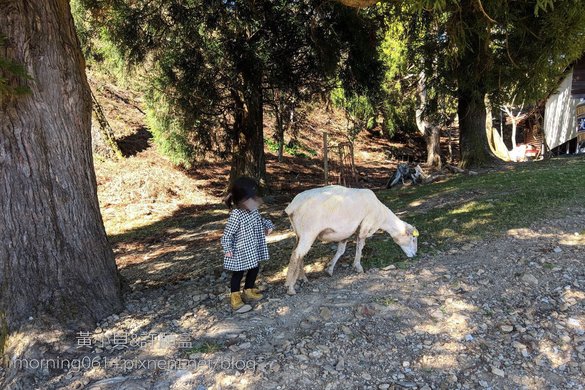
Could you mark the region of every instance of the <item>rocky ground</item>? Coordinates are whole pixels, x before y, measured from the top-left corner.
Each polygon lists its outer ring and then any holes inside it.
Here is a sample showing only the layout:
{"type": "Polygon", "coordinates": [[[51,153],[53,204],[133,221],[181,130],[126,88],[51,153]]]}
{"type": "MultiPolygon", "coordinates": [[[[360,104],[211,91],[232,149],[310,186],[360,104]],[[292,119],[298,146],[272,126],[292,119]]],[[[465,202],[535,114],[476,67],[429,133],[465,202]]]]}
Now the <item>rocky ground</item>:
{"type": "MultiPolygon", "coordinates": [[[[233,315],[227,306],[227,275],[190,278],[152,288],[131,279],[132,290],[126,294],[126,310],[103,321],[97,328],[82,332],[63,355],[82,360],[69,370],[51,370],[52,377],[40,388],[89,389],[339,389],[585,389],[585,209],[580,209],[561,219],[523,229],[508,231],[506,235],[481,242],[474,242],[433,255],[423,255],[404,269],[391,266],[356,275],[351,268],[351,253],[342,258],[332,278],[322,272],[325,260],[307,261],[309,282],[299,287],[297,296],[285,296],[282,271],[264,274],[265,298],[247,314],[233,315]]],[[[271,251],[290,250],[292,238],[271,244],[271,251]]],[[[213,244],[203,256],[219,249],[213,244]]],[[[327,245],[328,255],[333,255],[335,249],[327,245]]],[[[168,266],[159,260],[158,269],[168,266]]]]}

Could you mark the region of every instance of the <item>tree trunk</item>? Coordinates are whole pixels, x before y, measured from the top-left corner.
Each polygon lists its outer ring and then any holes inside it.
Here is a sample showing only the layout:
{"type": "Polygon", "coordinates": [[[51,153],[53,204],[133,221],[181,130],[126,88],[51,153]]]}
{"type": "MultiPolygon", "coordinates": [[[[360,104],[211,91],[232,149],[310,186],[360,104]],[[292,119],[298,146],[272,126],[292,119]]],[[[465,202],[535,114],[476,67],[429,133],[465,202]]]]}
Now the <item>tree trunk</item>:
{"type": "Polygon", "coordinates": [[[415,112],[417,127],[425,140],[427,151],[427,164],[432,167],[440,169],[442,165],[442,154],[440,146],[440,127],[429,122],[426,117],[425,110],[427,107],[427,96],[425,79],[426,79],[424,71],[419,74],[417,86],[417,90],[419,98],[419,105],[415,112]]]}
{"type": "Polygon", "coordinates": [[[284,125],[284,114],[282,104],[279,102],[276,103],[277,107],[275,111],[276,137],[278,149],[277,154],[278,152],[278,162],[282,162],[283,158],[284,146],[284,134],[285,130],[284,125]]]}
{"type": "Polygon", "coordinates": [[[242,73],[243,86],[242,91],[236,91],[232,92],[236,108],[235,113],[233,135],[233,152],[232,165],[230,175],[230,182],[241,176],[248,176],[258,180],[261,187],[266,187],[266,175],[263,130],[263,99],[261,81],[261,72],[254,69],[242,73]]]}
{"type": "Polygon", "coordinates": [[[442,154],[440,146],[440,126],[433,126],[426,129],[425,139],[427,147],[427,163],[430,167],[441,169],[442,165],[442,154]]]}
{"type": "Polygon", "coordinates": [[[459,89],[458,112],[460,132],[461,167],[480,166],[484,165],[492,160],[486,134],[486,111],[483,97],[478,98],[474,92],[468,93],[459,89]]]}
{"type": "Polygon", "coordinates": [[[493,67],[493,60],[488,40],[490,28],[490,23],[478,7],[477,1],[472,0],[462,0],[460,4],[460,17],[466,33],[466,44],[462,47],[461,57],[456,71],[458,75],[458,110],[460,137],[461,167],[480,166],[492,161],[486,131],[486,107],[484,99],[487,91],[486,76],[493,67]]]}
{"type": "Polygon", "coordinates": [[[0,96],[0,221],[0,319],[11,333],[24,323],[31,324],[28,317],[50,319],[69,329],[94,329],[96,321],[122,309],[120,285],[113,253],[108,243],[99,209],[90,142],[91,114],[91,97],[84,70],[85,66],[67,0],[42,1],[14,0],[0,2],[0,33],[7,37],[7,50],[0,54],[25,66],[31,80],[11,80],[10,83],[26,83],[31,91],[25,96],[0,96]]]}

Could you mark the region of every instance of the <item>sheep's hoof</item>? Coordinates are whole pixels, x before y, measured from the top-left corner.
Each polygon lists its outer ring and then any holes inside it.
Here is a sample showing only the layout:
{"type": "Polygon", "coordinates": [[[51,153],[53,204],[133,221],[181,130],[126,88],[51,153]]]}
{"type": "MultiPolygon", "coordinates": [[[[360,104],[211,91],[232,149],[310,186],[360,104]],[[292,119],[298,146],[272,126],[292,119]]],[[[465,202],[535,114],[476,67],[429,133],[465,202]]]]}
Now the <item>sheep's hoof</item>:
{"type": "Polygon", "coordinates": [[[327,267],[329,268],[326,268],[325,272],[326,270],[326,272],[329,276],[333,276],[333,268],[331,267],[327,267]]]}
{"type": "Polygon", "coordinates": [[[296,292],[294,288],[293,287],[289,287],[287,290],[287,294],[290,295],[296,295],[296,292]]]}
{"type": "Polygon", "coordinates": [[[356,272],[361,273],[365,272],[364,271],[362,266],[360,265],[354,267],[356,271],[356,272]]]}
{"type": "Polygon", "coordinates": [[[302,276],[304,277],[300,278],[300,281],[303,283],[308,283],[308,278],[306,276],[302,276]]]}

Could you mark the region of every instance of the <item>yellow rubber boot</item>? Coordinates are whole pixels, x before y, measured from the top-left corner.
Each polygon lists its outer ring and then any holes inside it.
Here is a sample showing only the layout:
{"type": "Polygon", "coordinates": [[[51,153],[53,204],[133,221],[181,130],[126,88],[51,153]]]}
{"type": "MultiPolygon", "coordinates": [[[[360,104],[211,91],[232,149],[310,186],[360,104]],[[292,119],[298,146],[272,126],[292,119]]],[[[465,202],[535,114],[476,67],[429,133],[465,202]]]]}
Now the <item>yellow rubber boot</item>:
{"type": "Polygon", "coordinates": [[[243,296],[243,298],[246,302],[259,300],[263,298],[263,295],[257,292],[257,290],[253,288],[254,289],[244,289],[243,296]]]}
{"type": "Polygon", "coordinates": [[[242,300],[242,296],[240,292],[233,292],[230,296],[230,300],[231,306],[234,312],[237,313],[245,313],[253,309],[252,306],[245,304],[242,300]]]}
{"type": "Polygon", "coordinates": [[[234,311],[236,311],[244,306],[244,302],[242,301],[242,297],[240,292],[232,292],[230,296],[230,300],[231,306],[234,311]]]}

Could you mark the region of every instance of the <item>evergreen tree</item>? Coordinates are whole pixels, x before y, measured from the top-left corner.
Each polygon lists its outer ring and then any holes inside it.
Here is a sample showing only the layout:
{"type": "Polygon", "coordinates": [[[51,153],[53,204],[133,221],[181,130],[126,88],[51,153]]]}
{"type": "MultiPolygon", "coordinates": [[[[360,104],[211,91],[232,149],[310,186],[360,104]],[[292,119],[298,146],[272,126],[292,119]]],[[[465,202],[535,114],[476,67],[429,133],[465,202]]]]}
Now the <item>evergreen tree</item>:
{"type": "Polygon", "coordinates": [[[246,174],[265,182],[265,168],[263,124],[263,109],[266,102],[277,108],[280,97],[287,96],[295,101],[307,98],[327,84],[332,74],[339,70],[344,79],[360,82],[370,80],[365,74],[360,81],[361,64],[371,59],[351,43],[357,40],[375,43],[375,27],[369,28],[370,21],[353,10],[336,3],[325,3],[307,0],[294,2],[284,0],[272,1],[179,0],[169,1],[101,1],[83,0],[84,4],[101,23],[108,25],[111,39],[131,61],[151,67],[149,74],[151,86],[148,96],[148,118],[156,141],[178,162],[188,165],[197,156],[212,150],[232,159],[231,178],[246,174]]]}
{"type": "MultiPolygon", "coordinates": [[[[435,76],[427,80],[427,87],[447,92],[454,86],[459,122],[462,166],[481,165],[490,161],[492,157],[486,132],[486,96],[496,106],[516,95],[518,100],[529,102],[545,98],[556,86],[557,82],[570,64],[581,56],[585,50],[585,3],[581,1],[527,0],[511,2],[500,0],[472,0],[442,1],[420,0],[413,3],[409,2],[396,3],[406,9],[412,3],[422,15],[430,14],[434,20],[442,21],[439,49],[435,76]]],[[[370,1],[351,0],[353,6],[368,6],[370,1]]],[[[398,14],[394,6],[386,16],[393,20],[398,14]]],[[[420,50],[429,49],[423,45],[420,50]]]]}

